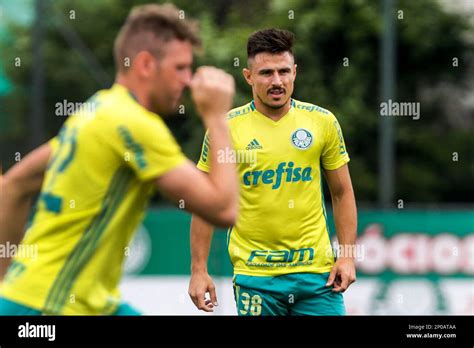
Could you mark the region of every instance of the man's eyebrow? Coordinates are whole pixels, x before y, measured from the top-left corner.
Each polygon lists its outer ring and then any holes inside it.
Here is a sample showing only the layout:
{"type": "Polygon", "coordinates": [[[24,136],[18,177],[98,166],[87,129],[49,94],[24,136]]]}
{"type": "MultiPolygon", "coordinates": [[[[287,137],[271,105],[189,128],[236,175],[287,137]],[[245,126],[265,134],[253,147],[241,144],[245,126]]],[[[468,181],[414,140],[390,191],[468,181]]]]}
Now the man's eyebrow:
{"type": "MultiPolygon", "coordinates": [[[[268,68],[263,68],[258,71],[259,74],[270,73],[274,72],[276,69],[268,68]]],[[[277,70],[281,72],[282,71],[286,72],[291,71],[291,68],[289,67],[281,67],[283,68],[278,68],[277,70]]]]}

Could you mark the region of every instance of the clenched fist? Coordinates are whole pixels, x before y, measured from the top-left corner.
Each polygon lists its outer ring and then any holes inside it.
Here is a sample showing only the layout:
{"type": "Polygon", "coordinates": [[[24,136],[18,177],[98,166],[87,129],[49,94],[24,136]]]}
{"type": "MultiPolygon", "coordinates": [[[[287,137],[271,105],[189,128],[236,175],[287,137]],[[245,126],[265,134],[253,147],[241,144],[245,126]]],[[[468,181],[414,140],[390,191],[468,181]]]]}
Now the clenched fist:
{"type": "Polygon", "coordinates": [[[235,83],[233,77],[222,70],[212,67],[204,66],[198,68],[194,76],[190,86],[193,100],[199,113],[204,120],[208,120],[217,117],[221,117],[227,113],[231,108],[235,91],[235,83]]]}

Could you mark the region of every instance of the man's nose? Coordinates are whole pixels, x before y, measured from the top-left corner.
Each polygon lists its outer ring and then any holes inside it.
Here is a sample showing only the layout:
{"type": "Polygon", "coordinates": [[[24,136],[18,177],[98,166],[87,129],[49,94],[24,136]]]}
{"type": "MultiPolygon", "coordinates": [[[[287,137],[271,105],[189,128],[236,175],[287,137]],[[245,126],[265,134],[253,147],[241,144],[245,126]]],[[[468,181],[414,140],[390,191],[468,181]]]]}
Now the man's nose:
{"type": "Polygon", "coordinates": [[[182,83],[186,86],[184,87],[189,87],[191,83],[193,75],[191,70],[184,72],[182,79],[182,83]]]}
{"type": "Polygon", "coordinates": [[[280,77],[278,73],[277,72],[273,74],[272,81],[272,85],[275,86],[281,86],[282,84],[281,78],[280,77]]]}

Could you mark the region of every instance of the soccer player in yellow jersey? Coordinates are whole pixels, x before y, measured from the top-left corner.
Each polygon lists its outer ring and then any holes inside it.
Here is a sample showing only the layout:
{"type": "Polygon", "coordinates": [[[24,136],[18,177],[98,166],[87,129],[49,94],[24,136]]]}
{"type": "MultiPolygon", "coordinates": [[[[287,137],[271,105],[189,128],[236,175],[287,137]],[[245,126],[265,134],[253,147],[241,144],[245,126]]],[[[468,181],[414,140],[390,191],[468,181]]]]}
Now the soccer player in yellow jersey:
{"type": "MultiPolygon", "coordinates": [[[[22,239],[32,197],[40,190],[37,213],[18,250],[31,251],[15,254],[0,288],[0,315],[81,315],[138,314],[134,309],[121,303],[118,288],[126,249],[145,210],[150,196],[156,188],[175,201],[184,200],[186,208],[210,222],[225,226],[233,225],[237,214],[238,198],[238,181],[234,164],[217,160],[216,152],[228,148],[231,143],[225,114],[232,105],[234,82],[231,76],[215,68],[202,66],[192,77],[193,47],[200,43],[194,22],[180,19],[179,12],[173,5],[146,5],[135,8],[130,14],[115,40],[114,53],[117,69],[116,82],[110,89],[99,91],[88,102],[90,106],[72,116],[67,120],[56,138],[35,150],[1,178],[0,225],[0,243],[15,245],[22,239]],[[161,117],[174,111],[185,87],[190,87],[195,105],[210,133],[213,150],[210,156],[213,168],[210,176],[203,174],[184,155],[161,117]]],[[[10,260],[2,259],[0,265],[0,281],[4,274],[10,260]]]]}
{"type": "MultiPolygon", "coordinates": [[[[234,270],[234,291],[238,314],[251,316],[268,315],[340,315],[345,313],[342,294],[355,279],[353,246],[355,242],[357,221],[355,200],[348,168],[349,158],[338,121],[332,113],[318,106],[292,99],[296,70],[292,50],[293,34],[285,30],[269,29],[253,33],[247,42],[248,68],[243,69],[244,78],[252,88],[253,101],[228,113],[230,130],[235,152],[228,158],[236,159],[240,185],[240,209],[236,224],[228,232],[228,249],[234,270]],[[324,204],[321,178],[324,174],[331,192],[336,230],[340,246],[337,262],[331,246],[324,204]]],[[[215,286],[207,271],[207,263],[213,227],[194,215],[191,226],[192,270],[189,293],[196,306],[203,311],[212,311],[217,302],[215,286]],[[204,299],[207,292],[211,299],[204,299]]],[[[209,160],[209,152],[212,148],[212,134],[206,134],[198,168],[209,173],[213,165],[209,160]]]]}

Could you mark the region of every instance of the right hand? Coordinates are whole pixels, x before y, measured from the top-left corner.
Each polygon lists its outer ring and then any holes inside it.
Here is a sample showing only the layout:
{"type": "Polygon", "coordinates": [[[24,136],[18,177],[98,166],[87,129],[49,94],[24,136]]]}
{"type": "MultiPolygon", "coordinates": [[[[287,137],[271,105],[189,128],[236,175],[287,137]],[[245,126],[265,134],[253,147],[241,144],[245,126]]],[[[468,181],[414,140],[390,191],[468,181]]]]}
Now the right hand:
{"type": "Polygon", "coordinates": [[[203,272],[199,273],[193,273],[191,277],[189,288],[188,292],[193,302],[197,308],[203,311],[208,312],[214,312],[213,308],[218,305],[216,291],[215,286],[212,279],[207,272],[203,272]],[[210,299],[206,299],[204,295],[209,292],[210,299]]]}
{"type": "Polygon", "coordinates": [[[205,120],[216,117],[222,117],[224,120],[224,115],[231,109],[235,92],[235,83],[233,77],[222,70],[213,67],[203,66],[204,67],[199,67],[194,75],[190,86],[193,100],[201,117],[205,120]]]}

